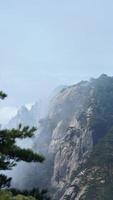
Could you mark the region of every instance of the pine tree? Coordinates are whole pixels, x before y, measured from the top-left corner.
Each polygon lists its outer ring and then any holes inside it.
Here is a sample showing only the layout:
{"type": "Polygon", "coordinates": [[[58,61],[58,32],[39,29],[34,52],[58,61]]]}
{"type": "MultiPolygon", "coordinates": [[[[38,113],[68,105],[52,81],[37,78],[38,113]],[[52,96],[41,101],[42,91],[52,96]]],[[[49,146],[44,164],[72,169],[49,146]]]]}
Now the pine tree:
{"type": "MultiPolygon", "coordinates": [[[[0,170],[8,170],[12,169],[12,167],[16,166],[17,162],[23,160],[21,161],[32,162],[42,162],[44,161],[44,157],[42,155],[35,153],[30,149],[21,149],[16,143],[16,139],[23,139],[29,137],[29,138],[33,136],[35,131],[36,131],[36,128],[29,128],[28,126],[24,127],[23,128],[20,124],[18,128],[18,129],[7,130],[7,129],[4,130],[0,129],[0,170]]],[[[6,175],[0,174],[0,188],[6,188],[10,186],[11,178],[8,178],[6,175]]],[[[0,99],[2,100],[7,97],[7,95],[1,91],[0,94],[0,99]]]]}

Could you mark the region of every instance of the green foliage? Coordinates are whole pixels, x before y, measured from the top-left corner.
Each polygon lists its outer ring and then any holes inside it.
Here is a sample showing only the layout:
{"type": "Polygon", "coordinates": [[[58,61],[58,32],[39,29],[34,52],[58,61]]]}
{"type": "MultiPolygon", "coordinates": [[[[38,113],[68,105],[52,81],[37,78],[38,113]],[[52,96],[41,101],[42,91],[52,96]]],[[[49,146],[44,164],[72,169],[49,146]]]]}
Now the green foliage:
{"type": "Polygon", "coordinates": [[[17,196],[19,194],[26,196],[29,196],[27,197],[31,196],[39,200],[50,200],[50,197],[48,195],[48,191],[44,189],[40,191],[38,188],[34,188],[34,189],[28,191],[26,190],[22,191],[15,189],[11,189],[11,191],[14,196],[17,196]]]}
{"type": "Polygon", "coordinates": [[[87,185],[88,185],[87,189],[85,193],[81,198],[80,200],[91,200],[89,199],[96,200],[109,200],[113,198],[113,127],[110,132],[95,146],[93,151],[85,166],[86,169],[87,167],[87,170],[84,177],[85,183],[87,185]]]}
{"type": "Polygon", "coordinates": [[[10,183],[12,178],[8,178],[6,175],[2,174],[0,174],[0,188],[4,188],[7,187],[5,186],[10,187],[10,183]]]}
{"type": "Polygon", "coordinates": [[[103,165],[108,166],[113,164],[113,129],[111,129],[111,131],[102,139],[100,141],[94,148],[94,149],[91,155],[89,160],[88,161],[88,165],[91,166],[96,166],[103,167],[105,166],[103,165]]]}
{"type": "Polygon", "coordinates": [[[4,92],[0,91],[0,99],[5,99],[7,96],[4,92]]]}
{"type": "Polygon", "coordinates": [[[93,80],[90,84],[88,94],[89,95],[84,105],[84,113],[81,113],[80,117],[80,121],[82,124],[82,125],[86,127],[87,119],[86,121],[86,116],[89,109],[91,110],[88,117],[89,128],[92,130],[93,130],[93,140],[94,146],[101,138],[105,137],[104,136],[109,130],[113,124],[113,78],[105,75],[103,75],[98,78],[99,79],[93,79],[93,80]]]}
{"type": "MultiPolygon", "coordinates": [[[[26,197],[28,196],[21,195],[13,196],[13,194],[11,192],[7,191],[0,191],[0,200],[36,200],[34,197],[30,196],[26,197]]],[[[37,200],[38,200],[38,199],[37,198],[37,200]]]]}
{"type": "Polygon", "coordinates": [[[81,170],[82,172],[85,168],[87,170],[82,178],[83,184],[88,186],[86,191],[84,195],[79,199],[82,200],[108,200],[113,199],[113,128],[111,128],[113,125],[113,78],[111,77],[107,77],[106,75],[102,75],[101,77],[92,81],[92,89],[93,87],[91,94],[89,98],[89,102],[86,102],[86,110],[91,107],[91,114],[89,118],[89,128],[90,128],[92,132],[94,148],[92,153],[90,157],[81,170]]]}
{"type": "MultiPolygon", "coordinates": [[[[42,155],[35,153],[30,149],[22,149],[18,146],[16,144],[16,139],[18,138],[23,139],[28,137],[32,137],[35,130],[36,130],[34,127],[30,129],[28,126],[27,126],[23,128],[20,125],[19,127],[16,131],[16,129],[8,130],[0,130],[0,170],[7,170],[12,169],[13,165],[14,167],[18,161],[22,160],[28,162],[43,162],[44,158],[42,155]]],[[[6,182],[8,181],[8,185],[9,185],[9,181],[8,179],[6,182]]],[[[6,179],[5,178],[3,183],[4,183],[6,179]]]]}
{"type": "MultiPolygon", "coordinates": [[[[18,129],[7,130],[7,129],[4,130],[0,129],[0,170],[10,170],[13,168],[12,167],[16,166],[17,162],[22,160],[28,162],[40,162],[40,163],[44,161],[44,157],[41,155],[37,153],[35,153],[30,149],[22,149],[18,146],[16,144],[16,140],[18,139],[31,138],[36,130],[36,128],[35,127],[31,128],[29,128],[29,126],[22,127],[20,123],[18,129]]],[[[9,187],[10,187],[11,178],[9,176],[9,178],[5,175],[4,174],[0,174],[0,200],[45,200],[49,200],[50,198],[46,196],[47,192],[48,191],[44,190],[40,191],[35,189],[31,191],[25,191],[21,192],[16,190],[12,190],[12,192],[7,190],[4,190],[5,187],[5,189],[9,187]]],[[[1,92],[0,93],[0,99],[4,99],[7,95],[5,93],[1,92]]]]}

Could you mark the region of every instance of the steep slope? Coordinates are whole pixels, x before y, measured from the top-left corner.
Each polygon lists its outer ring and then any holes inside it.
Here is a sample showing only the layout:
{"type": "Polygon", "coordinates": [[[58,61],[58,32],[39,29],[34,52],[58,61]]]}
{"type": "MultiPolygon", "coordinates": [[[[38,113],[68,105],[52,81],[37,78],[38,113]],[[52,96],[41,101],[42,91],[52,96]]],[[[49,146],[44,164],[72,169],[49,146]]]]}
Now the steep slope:
{"type": "Polygon", "coordinates": [[[90,157],[86,163],[84,167],[85,168],[85,172],[81,182],[83,185],[87,185],[87,188],[84,193],[83,196],[81,196],[80,200],[91,200],[89,199],[96,200],[94,199],[98,200],[102,199],[103,200],[108,200],[113,198],[113,127],[105,136],[95,147],[90,157]],[[93,160],[92,158],[93,156],[93,160]]]}
{"type": "Polygon", "coordinates": [[[53,166],[49,168],[52,172],[51,183],[54,192],[53,199],[69,199],[71,200],[80,199],[80,197],[84,192],[87,186],[83,186],[82,191],[79,187],[80,178],[76,177],[78,168],[84,164],[90,155],[94,147],[98,142],[102,138],[106,135],[108,131],[113,124],[113,78],[106,76],[104,74],[97,79],[91,79],[88,83],[87,81],[83,81],[77,84],[63,89],[56,97],[51,100],[47,119],[40,121],[40,132],[35,143],[35,148],[48,151],[49,154],[53,155],[53,166]]]}
{"type": "MultiPolygon", "coordinates": [[[[104,178],[97,175],[100,174],[104,174],[103,170],[100,166],[100,164],[96,164],[91,162],[93,157],[95,161],[103,159],[98,156],[102,154],[104,159],[105,154],[101,153],[106,152],[108,145],[107,143],[105,152],[104,149],[105,143],[102,141],[106,138],[109,131],[113,125],[113,77],[109,77],[103,74],[99,78],[88,81],[82,81],[78,84],[66,87],[61,90],[55,95],[50,102],[48,114],[45,118],[40,120],[39,124],[39,128],[33,144],[33,149],[44,154],[46,158],[46,160],[43,165],[34,165],[30,166],[26,169],[22,169],[24,173],[22,187],[26,188],[37,187],[37,186],[46,187],[48,186],[52,195],[52,199],[57,200],[87,200],[91,199],[91,198],[95,200],[102,199],[103,196],[98,198],[98,191],[96,192],[97,196],[93,198],[93,188],[96,187],[92,182],[95,180],[97,184],[97,179],[99,179],[97,186],[100,187],[99,183],[103,184],[102,190],[100,190],[101,194],[103,195],[102,191],[105,189],[104,186],[106,183],[104,178]]],[[[111,189],[106,187],[106,194],[113,189],[111,189]]],[[[110,132],[110,133],[112,137],[112,132],[110,132]]],[[[112,153],[111,149],[110,147],[111,155],[112,153]]],[[[107,200],[106,196],[105,200],[107,200]]]]}

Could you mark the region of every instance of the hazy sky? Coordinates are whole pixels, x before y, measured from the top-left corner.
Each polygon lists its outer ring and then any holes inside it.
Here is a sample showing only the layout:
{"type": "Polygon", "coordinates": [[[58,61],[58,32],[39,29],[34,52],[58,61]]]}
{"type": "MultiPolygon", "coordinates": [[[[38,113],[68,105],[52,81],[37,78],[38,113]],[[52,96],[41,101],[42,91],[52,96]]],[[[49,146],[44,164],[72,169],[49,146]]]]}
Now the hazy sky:
{"type": "Polygon", "coordinates": [[[6,101],[1,103],[1,106],[16,106],[34,101],[49,95],[56,86],[66,84],[71,84],[81,80],[82,79],[87,79],[92,76],[96,77],[102,73],[106,73],[113,76],[113,4],[113,0],[0,0],[0,88],[8,93],[9,97],[6,101]]]}

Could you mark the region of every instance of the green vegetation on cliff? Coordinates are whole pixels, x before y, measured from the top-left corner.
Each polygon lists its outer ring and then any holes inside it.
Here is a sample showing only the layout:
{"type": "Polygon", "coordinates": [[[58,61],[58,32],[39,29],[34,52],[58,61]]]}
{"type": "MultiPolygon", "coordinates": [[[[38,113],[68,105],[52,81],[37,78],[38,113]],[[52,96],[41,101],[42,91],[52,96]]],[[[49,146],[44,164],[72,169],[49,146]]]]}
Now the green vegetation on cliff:
{"type": "Polygon", "coordinates": [[[109,200],[113,198],[113,128],[94,148],[94,149],[90,157],[85,166],[86,170],[86,171],[83,178],[84,181],[87,186],[87,189],[85,193],[81,198],[80,200],[109,200]]]}

